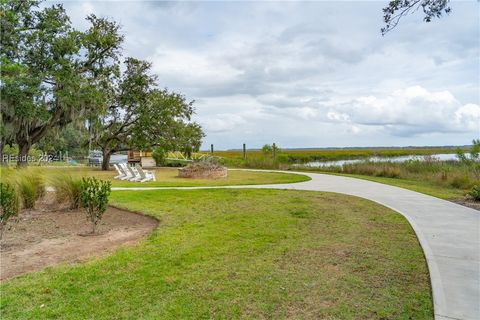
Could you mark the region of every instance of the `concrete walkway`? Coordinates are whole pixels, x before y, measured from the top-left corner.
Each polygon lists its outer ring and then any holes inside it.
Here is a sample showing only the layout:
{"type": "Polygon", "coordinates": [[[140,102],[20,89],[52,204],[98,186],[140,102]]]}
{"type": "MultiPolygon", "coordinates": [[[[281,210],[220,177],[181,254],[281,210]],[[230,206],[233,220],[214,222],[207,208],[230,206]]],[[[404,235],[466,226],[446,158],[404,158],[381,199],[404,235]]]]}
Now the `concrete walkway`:
{"type": "Polygon", "coordinates": [[[312,179],[306,182],[287,184],[214,187],[176,187],[130,188],[111,188],[115,190],[189,189],[222,188],[264,188],[305,190],[333,192],[357,196],[371,200],[394,210],[406,217],[416,233],[425,255],[430,273],[433,294],[435,319],[440,320],[451,319],[474,320],[480,319],[480,212],[475,210],[433,197],[405,189],[364,180],[340,176],[309,173],[300,173],[308,176],[312,179]]]}

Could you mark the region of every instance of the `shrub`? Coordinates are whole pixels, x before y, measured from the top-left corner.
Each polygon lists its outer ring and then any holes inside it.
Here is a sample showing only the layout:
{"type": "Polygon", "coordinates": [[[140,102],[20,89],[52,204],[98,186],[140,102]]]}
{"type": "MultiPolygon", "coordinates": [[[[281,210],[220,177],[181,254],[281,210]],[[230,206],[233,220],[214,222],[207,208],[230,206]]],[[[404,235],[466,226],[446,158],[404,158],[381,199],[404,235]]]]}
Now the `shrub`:
{"type": "Polygon", "coordinates": [[[166,153],[164,149],[162,148],[155,148],[152,153],[152,156],[155,161],[157,167],[158,166],[164,166],[165,164],[166,153]]]}
{"type": "Polygon", "coordinates": [[[16,175],[16,182],[18,189],[19,194],[21,198],[23,207],[29,209],[34,208],[37,200],[44,196],[45,192],[45,185],[44,180],[40,173],[36,171],[27,169],[20,169],[16,175]]]}
{"type": "Polygon", "coordinates": [[[53,177],[51,181],[52,186],[55,190],[55,197],[57,203],[68,203],[70,209],[78,209],[80,205],[80,197],[82,190],[82,180],[73,178],[69,175],[64,174],[60,174],[53,177]]]}
{"type": "Polygon", "coordinates": [[[468,194],[472,199],[476,201],[480,201],[480,185],[475,185],[468,194]]]}
{"type": "Polygon", "coordinates": [[[271,145],[267,144],[265,144],[262,148],[262,150],[261,148],[263,154],[267,155],[272,153],[273,151],[273,147],[271,145]]]}
{"type": "Polygon", "coordinates": [[[18,216],[19,208],[19,202],[18,195],[15,189],[10,184],[6,183],[0,182],[0,239],[2,239],[4,229],[8,221],[13,217],[18,216]]]}
{"type": "Polygon", "coordinates": [[[468,176],[460,175],[462,176],[458,176],[454,177],[450,184],[453,187],[461,189],[465,189],[464,190],[469,188],[472,187],[473,183],[469,178],[468,176]]]}
{"type": "Polygon", "coordinates": [[[92,234],[95,233],[98,222],[102,219],[103,215],[107,208],[108,202],[108,198],[110,194],[111,190],[111,181],[106,181],[100,180],[93,177],[86,178],[82,178],[81,190],[80,197],[80,203],[82,207],[86,210],[87,215],[87,219],[92,222],[92,234]]]}

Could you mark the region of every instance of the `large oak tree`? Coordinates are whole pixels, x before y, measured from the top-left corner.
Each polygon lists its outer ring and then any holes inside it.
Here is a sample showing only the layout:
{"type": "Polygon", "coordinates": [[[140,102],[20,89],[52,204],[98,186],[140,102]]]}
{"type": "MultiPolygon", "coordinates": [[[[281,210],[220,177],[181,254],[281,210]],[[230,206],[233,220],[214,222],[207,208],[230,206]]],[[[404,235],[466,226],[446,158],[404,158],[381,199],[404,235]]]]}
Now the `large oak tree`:
{"type": "Polygon", "coordinates": [[[125,71],[116,79],[110,83],[111,87],[107,90],[109,98],[104,108],[105,113],[98,117],[92,119],[91,124],[94,132],[93,143],[102,150],[103,155],[102,170],[108,170],[110,157],[115,152],[132,149],[147,150],[159,146],[167,150],[174,149],[198,148],[203,134],[199,125],[191,121],[191,117],[194,111],[193,102],[187,101],[183,95],[157,88],[156,77],[150,74],[151,63],[128,57],[125,61],[125,71]]]}
{"type": "Polygon", "coordinates": [[[119,27],[116,23],[91,15],[87,17],[90,27],[82,32],[74,29],[62,5],[54,5],[43,9],[39,9],[39,0],[3,0],[0,15],[1,36],[0,51],[1,73],[1,109],[2,133],[0,149],[7,142],[15,142],[19,145],[18,165],[26,165],[28,152],[32,145],[42,139],[50,129],[63,127],[73,120],[87,113],[91,114],[102,108],[105,97],[103,88],[107,86],[112,77],[118,70],[117,62],[123,36],[119,34],[119,27]]]}

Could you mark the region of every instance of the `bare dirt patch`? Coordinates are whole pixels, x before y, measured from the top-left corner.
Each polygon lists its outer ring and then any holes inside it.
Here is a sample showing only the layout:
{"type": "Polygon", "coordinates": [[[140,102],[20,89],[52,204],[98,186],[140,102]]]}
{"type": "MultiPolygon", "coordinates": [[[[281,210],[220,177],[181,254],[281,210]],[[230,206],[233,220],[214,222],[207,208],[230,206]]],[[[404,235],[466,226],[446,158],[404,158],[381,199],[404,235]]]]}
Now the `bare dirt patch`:
{"type": "Polygon", "coordinates": [[[6,231],[1,242],[0,255],[0,280],[2,280],[32,271],[36,271],[60,263],[75,263],[93,256],[103,255],[122,245],[134,245],[138,240],[151,233],[158,226],[158,221],[152,218],[113,207],[109,207],[98,227],[98,235],[92,236],[85,236],[79,235],[90,232],[91,226],[82,210],[69,211],[65,210],[60,211],[30,210],[23,210],[19,216],[18,223],[10,225],[12,229],[6,231]]]}

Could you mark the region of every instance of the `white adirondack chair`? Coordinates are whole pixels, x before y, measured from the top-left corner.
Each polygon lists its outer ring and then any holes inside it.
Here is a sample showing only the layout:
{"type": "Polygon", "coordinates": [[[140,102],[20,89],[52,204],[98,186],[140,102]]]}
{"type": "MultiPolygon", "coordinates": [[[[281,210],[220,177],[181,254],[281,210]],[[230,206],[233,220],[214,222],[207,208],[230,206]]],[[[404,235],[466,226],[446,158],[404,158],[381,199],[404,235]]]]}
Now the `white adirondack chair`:
{"type": "Polygon", "coordinates": [[[152,181],[156,181],[154,173],[152,171],[144,170],[143,169],[140,165],[136,164],[136,169],[141,179],[136,181],[143,182],[152,181]]]}
{"type": "Polygon", "coordinates": [[[113,164],[113,165],[116,170],[118,174],[118,175],[113,178],[115,179],[120,179],[125,176],[125,174],[117,164],[113,164]]]}
{"type": "Polygon", "coordinates": [[[121,163],[120,165],[119,163],[119,168],[126,174],[121,178],[119,179],[124,180],[130,180],[134,178],[135,178],[135,173],[134,175],[133,171],[129,170],[130,166],[126,163],[121,163]]]}

